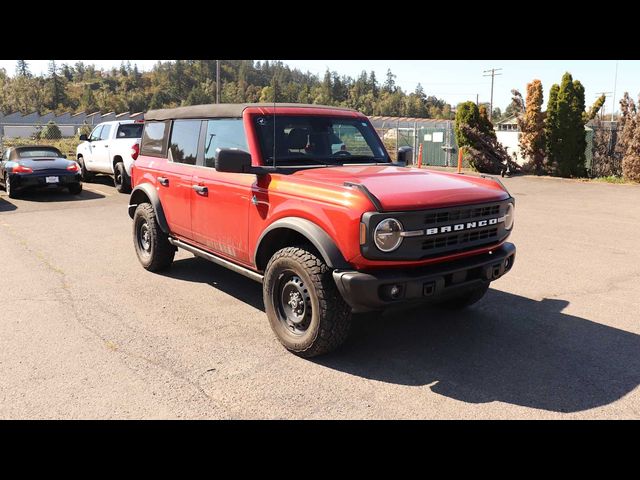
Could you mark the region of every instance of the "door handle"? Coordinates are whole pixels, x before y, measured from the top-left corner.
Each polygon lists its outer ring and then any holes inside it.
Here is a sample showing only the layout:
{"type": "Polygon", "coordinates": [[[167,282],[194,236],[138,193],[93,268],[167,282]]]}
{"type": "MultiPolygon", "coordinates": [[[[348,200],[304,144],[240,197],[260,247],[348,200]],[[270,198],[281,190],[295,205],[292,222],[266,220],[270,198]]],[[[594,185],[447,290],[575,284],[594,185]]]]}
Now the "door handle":
{"type": "Polygon", "coordinates": [[[192,185],[192,189],[196,191],[196,193],[197,193],[204,196],[208,194],[208,189],[206,186],[198,185],[192,185]]]}
{"type": "Polygon", "coordinates": [[[160,184],[164,186],[168,186],[169,184],[169,179],[165,177],[157,177],[157,180],[160,184]]]}
{"type": "Polygon", "coordinates": [[[105,144],[104,147],[108,147],[109,146],[105,144]]]}

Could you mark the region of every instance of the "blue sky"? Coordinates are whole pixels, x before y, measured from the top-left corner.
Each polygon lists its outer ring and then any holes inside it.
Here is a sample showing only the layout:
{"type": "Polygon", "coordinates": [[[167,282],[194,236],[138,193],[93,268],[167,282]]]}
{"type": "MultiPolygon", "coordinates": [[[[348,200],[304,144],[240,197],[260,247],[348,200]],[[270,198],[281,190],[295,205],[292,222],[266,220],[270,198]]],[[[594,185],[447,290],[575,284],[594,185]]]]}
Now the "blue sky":
{"type": "MultiPolygon", "coordinates": [[[[288,65],[323,76],[326,69],[355,77],[363,70],[375,70],[379,81],[383,81],[389,67],[396,76],[396,83],[405,90],[412,91],[420,82],[428,95],[434,95],[454,104],[467,100],[475,100],[478,93],[480,102],[488,102],[490,98],[490,78],[483,76],[483,71],[492,68],[503,68],[495,78],[494,93],[494,105],[504,109],[510,102],[512,88],[517,88],[526,96],[526,84],[535,78],[541,79],[544,88],[545,104],[551,84],[559,82],[564,72],[568,71],[585,86],[587,105],[594,102],[598,92],[614,92],[616,60],[486,60],[282,60],[288,65]]],[[[616,106],[622,94],[627,91],[636,99],[640,91],[640,61],[624,60],[618,62],[618,73],[616,93],[616,106]]],[[[98,67],[107,68],[120,65],[121,60],[82,60],[87,64],[94,64],[98,67]]],[[[34,74],[46,72],[47,60],[27,60],[34,74]]],[[[158,60],[130,60],[132,64],[136,63],[141,70],[149,70],[158,60]]],[[[0,66],[12,76],[15,71],[16,60],[2,60],[0,66]]],[[[611,113],[612,95],[608,95],[605,111],[611,113]]],[[[59,63],[74,63],[78,60],[58,60],[59,63]]]]}

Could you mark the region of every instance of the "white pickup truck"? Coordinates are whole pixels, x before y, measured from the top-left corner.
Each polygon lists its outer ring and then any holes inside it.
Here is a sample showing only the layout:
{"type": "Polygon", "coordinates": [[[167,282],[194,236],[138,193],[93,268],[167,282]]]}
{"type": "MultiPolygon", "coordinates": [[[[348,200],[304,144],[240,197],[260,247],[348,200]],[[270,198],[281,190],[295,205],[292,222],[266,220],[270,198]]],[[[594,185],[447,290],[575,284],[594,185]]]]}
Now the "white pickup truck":
{"type": "Polygon", "coordinates": [[[139,146],[144,122],[140,120],[123,120],[99,123],[89,135],[80,135],[81,142],[76,149],[76,158],[81,168],[83,179],[88,182],[96,173],[113,175],[116,191],[128,194],[131,190],[131,167],[139,153],[139,146]]]}

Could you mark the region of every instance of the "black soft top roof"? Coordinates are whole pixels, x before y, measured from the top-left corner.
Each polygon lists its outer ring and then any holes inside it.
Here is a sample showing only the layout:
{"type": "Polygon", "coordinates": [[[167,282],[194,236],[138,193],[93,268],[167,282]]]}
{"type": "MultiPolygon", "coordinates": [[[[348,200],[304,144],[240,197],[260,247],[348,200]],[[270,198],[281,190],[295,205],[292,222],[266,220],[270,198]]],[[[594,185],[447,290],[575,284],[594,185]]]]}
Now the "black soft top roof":
{"type": "Polygon", "coordinates": [[[309,104],[287,103],[242,103],[240,104],[210,104],[180,107],[168,109],[149,110],[144,117],[146,121],[159,121],[177,119],[200,118],[238,118],[242,116],[242,112],[248,107],[284,107],[288,107],[322,109],[330,109],[356,112],[354,109],[341,107],[309,104]]]}
{"type": "Polygon", "coordinates": [[[53,150],[56,154],[56,156],[62,158],[63,156],[61,151],[55,147],[46,145],[31,145],[27,146],[21,146],[9,147],[9,160],[16,160],[23,157],[18,154],[22,151],[53,150]]]}

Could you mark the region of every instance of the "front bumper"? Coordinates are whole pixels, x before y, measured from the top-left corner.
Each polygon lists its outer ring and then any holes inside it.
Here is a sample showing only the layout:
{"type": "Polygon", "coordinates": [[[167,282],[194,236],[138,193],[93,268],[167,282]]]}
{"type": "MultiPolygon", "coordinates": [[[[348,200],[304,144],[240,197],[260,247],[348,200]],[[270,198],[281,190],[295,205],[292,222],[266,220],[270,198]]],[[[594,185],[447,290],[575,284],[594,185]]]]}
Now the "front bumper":
{"type": "Polygon", "coordinates": [[[516,246],[511,243],[505,243],[491,252],[441,264],[409,270],[387,270],[364,273],[366,272],[337,270],[333,272],[333,277],[342,296],[355,312],[383,309],[404,303],[415,302],[430,302],[455,296],[499,278],[511,269],[515,260],[516,246]],[[390,291],[394,285],[400,293],[392,297],[390,291]]]}
{"type": "Polygon", "coordinates": [[[72,174],[68,173],[63,174],[59,173],[51,173],[33,174],[17,174],[11,175],[11,185],[14,190],[21,190],[31,188],[52,188],[67,187],[73,184],[77,184],[81,182],[81,173],[76,173],[72,174]],[[55,176],[60,180],[56,183],[46,183],[46,177],[55,176]]]}

